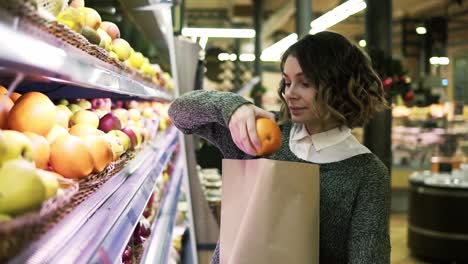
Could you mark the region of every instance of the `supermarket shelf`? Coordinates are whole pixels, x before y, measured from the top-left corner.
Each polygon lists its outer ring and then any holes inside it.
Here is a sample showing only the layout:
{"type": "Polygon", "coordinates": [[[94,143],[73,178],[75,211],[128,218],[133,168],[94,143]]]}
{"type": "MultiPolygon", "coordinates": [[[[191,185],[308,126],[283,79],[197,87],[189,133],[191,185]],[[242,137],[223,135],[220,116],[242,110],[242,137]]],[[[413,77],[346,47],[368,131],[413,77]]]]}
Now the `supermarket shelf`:
{"type": "Polygon", "coordinates": [[[91,263],[113,263],[120,258],[124,248],[136,225],[150,195],[153,190],[157,176],[161,173],[177,143],[179,133],[175,127],[170,127],[166,133],[159,138],[156,145],[146,147],[130,164],[108,181],[92,195],[78,206],[39,240],[35,242],[9,263],[91,263]]]}
{"type": "Polygon", "coordinates": [[[185,163],[183,155],[179,155],[170,183],[169,187],[166,192],[157,216],[155,224],[153,226],[150,239],[148,246],[143,255],[141,263],[146,263],[150,264],[155,263],[166,263],[168,256],[172,240],[172,235],[175,223],[175,219],[177,211],[177,207],[178,203],[182,180],[184,172],[183,167],[185,163]]]}
{"type": "Polygon", "coordinates": [[[151,87],[116,67],[108,64],[66,43],[58,43],[54,38],[38,29],[27,24],[19,22],[0,9],[0,35],[9,37],[0,38],[0,74],[9,76],[19,73],[23,73],[27,79],[36,80],[43,82],[56,82],[70,86],[63,89],[57,97],[66,96],[71,92],[87,94],[88,97],[134,97],[164,101],[169,101],[173,99],[173,95],[162,89],[151,87]]]}

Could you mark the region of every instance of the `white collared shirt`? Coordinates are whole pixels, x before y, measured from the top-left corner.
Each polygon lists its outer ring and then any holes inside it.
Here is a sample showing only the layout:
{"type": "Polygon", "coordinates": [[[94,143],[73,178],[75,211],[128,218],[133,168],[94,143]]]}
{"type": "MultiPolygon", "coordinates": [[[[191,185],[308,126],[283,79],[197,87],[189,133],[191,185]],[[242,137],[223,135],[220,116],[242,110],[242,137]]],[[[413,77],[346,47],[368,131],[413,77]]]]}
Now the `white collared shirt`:
{"type": "Polygon", "coordinates": [[[345,126],[340,128],[336,128],[320,133],[310,135],[303,124],[293,124],[290,134],[289,146],[292,152],[298,157],[304,160],[319,164],[335,162],[347,159],[356,155],[367,153],[370,153],[370,150],[361,144],[351,133],[351,129],[345,126]]]}

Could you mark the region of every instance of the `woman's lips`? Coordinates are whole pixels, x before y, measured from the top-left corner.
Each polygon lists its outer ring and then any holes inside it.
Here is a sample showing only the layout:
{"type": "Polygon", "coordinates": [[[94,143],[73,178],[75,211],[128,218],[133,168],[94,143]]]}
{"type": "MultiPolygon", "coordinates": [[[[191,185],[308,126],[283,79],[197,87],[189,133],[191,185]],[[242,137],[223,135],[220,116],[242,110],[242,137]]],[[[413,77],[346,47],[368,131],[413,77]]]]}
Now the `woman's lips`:
{"type": "Polygon", "coordinates": [[[289,107],[290,112],[294,115],[298,115],[299,114],[304,110],[307,108],[303,107],[289,107]]]}

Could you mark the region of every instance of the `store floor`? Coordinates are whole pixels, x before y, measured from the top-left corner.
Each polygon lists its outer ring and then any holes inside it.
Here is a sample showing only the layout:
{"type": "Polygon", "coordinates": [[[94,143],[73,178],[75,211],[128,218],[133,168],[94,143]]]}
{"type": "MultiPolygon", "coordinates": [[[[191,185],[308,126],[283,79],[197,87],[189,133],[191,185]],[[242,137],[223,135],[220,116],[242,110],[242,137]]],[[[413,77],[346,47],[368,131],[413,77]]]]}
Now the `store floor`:
{"type": "Polygon", "coordinates": [[[418,260],[411,256],[409,250],[407,246],[407,213],[395,213],[391,215],[390,222],[390,234],[392,251],[391,252],[391,263],[396,264],[424,264],[428,263],[418,260]]]}

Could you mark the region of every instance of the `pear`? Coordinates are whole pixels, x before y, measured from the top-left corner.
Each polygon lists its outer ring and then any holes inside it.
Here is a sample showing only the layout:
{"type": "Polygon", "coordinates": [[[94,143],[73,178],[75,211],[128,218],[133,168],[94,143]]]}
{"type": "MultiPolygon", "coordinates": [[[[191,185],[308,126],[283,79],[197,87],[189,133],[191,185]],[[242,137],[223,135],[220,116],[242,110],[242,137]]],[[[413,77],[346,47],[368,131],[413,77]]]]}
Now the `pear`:
{"type": "Polygon", "coordinates": [[[0,167],[5,161],[9,160],[21,158],[25,159],[31,162],[33,161],[33,151],[32,147],[31,142],[28,137],[20,132],[12,130],[2,130],[0,133],[0,167]]]}
{"type": "Polygon", "coordinates": [[[0,214],[16,215],[39,208],[41,204],[46,198],[46,189],[40,177],[36,171],[34,164],[23,159],[7,160],[0,169],[0,214]]]}

